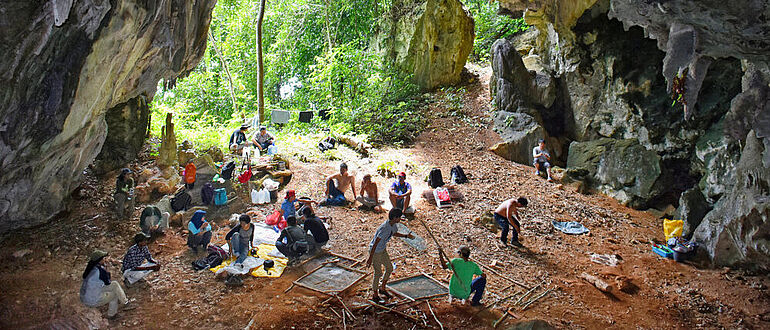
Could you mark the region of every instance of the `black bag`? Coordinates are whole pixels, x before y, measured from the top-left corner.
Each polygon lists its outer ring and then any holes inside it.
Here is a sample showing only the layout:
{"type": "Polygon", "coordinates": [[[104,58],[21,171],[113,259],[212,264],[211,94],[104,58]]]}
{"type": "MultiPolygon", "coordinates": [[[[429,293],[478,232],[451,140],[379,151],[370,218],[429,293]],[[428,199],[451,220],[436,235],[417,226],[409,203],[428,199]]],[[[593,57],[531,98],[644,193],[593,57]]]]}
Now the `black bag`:
{"type": "Polygon", "coordinates": [[[203,205],[209,205],[212,203],[214,194],[214,188],[212,184],[213,183],[208,182],[204,184],[204,185],[201,189],[201,197],[203,205]]]}
{"type": "Polygon", "coordinates": [[[217,267],[223,262],[225,257],[227,256],[227,252],[220,248],[212,245],[210,245],[207,250],[209,253],[206,257],[196,260],[192,262],[192,266],[195,270],[199,270],[217,267]]]}
{"type": "Polygon", "coordinates": [[[464,171],[460,165],[455,165],[457,166],[452,167],[450,174],[451,174],[451,179],[453,183],[460,184],[466,183],[469,181],[468,180],[464,172],[464,171]]]}
{"type": "Polygon", "coordinates": [[[171,200],[171,207],[174,212],[178,212],[182,210],[188,210],[191,205],[192,198],[189,193],[188,193],[183,189],[176,193],[174,197],[171,200]]]}
{"type": "Polygon", "coordinates": [[[292,244],[291,249],[294,252],[299,254],[303,254],[307,252],[309,247],[307,241],[301,240],[303,241],[296,241],[292,244]]]}
{"type": "Polygon", "coordinates": [[[220,177],[226,180],[230,180],[232,178],[232,174],[235,168],[235,163],[234,161],[230,161],[222,168],[220,177]]]}
{"type": "Polygon", "coordinates": [[[434,189],[440,187],[444,185],[442,174],[440,169],[438,168],[433,168],[430,172],[429,174],[428,181],[429,186],[434,189]]]}
{"type": "Polygon", "coordinates": [[[335,149],[336,147],[336,139],[335,139],[331,137],[326,137],[318,144],[318,148],[323,152],[327,150],[335,149]]]}

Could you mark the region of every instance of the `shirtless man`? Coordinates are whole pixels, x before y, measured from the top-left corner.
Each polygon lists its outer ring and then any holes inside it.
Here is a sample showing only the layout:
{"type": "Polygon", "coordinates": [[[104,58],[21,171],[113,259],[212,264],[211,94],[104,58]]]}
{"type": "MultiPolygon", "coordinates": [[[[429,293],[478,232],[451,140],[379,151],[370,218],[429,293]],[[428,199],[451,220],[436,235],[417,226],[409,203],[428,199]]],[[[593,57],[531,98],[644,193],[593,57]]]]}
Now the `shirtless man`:
{"type": "Polygon", "coordinates": [[[357,199],[361,204],[369,208],[373,208],[377,212],[383,211],[381,204],[385,202],[378,199],[378,189],[376,184],[371,179],[371,174],[365,174],[362,180],[359,196],[357,199]]]}
{"type": "Polygon", "coordinates": [[[348,173],[348,166],[344,163],[340,163],[340,173],[328,177],[326,181],[326,186],[325,195],[327,199],[320,205],[325,206],[325,205],[338,206],[346,205],[347,201],[344,195],[349,186],[352,188],[353,196],[356,199],[357,195],[355,188],[355,178],[348,173]]]}
{"type": "Polygon", "coordinates": [[[522,247],[521,243],[518,240],[518,236],[520,232],[520,223],[517,208],[528,206],[528,199],[521,197],[515,200],[512,198],[501,203],[494,212],[494,218],[502,229],[502,234],[500,239],[503,244],[507,246],[507,238],[509,230],[509,226],[513,226],[513,230],[511,240],[511,244],[518,247],[522,247]]]}

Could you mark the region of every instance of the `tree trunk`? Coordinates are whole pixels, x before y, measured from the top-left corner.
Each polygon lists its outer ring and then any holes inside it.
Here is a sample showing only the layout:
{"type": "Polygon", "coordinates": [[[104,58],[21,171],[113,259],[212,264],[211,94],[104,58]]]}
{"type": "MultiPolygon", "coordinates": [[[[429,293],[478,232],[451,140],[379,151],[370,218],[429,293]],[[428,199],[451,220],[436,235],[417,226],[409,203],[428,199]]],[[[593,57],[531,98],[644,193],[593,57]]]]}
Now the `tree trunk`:
{"type": "Polygon", "coordinates": [[[256,45],[257,49],[258,71],[258,92],[258,114],[260,123],[264,121],[265,117],[264,112],[264,71],[262,39],[262,26],[264,15],[266,0],[261,0],[257,21],[256,45]]]}
{"type": "Polygon", "coordinates": [[[235,112],[238,112],[238,107],[234,95],[234,87],[232,77],[229,70],[226,62],[222,54],[217,46],[216,41],[209,29],[209,37],[217,55],[220,59],[227,75],[229,83],[229,88],[231,99],[235,112]]]}

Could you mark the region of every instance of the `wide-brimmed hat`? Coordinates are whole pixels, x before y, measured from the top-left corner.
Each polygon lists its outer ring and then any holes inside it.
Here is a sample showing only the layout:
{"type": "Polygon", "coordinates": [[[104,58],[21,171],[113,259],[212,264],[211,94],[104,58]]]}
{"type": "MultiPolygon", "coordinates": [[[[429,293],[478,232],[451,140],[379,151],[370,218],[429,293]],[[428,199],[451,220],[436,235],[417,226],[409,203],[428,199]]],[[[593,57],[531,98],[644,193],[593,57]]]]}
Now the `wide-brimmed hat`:
{"type": "Polygon", "coordinates": [[[240,129],[243,130],[248,129],[252,126],[248,124],[246,124],[245,123],[241,125],[240,129]]]}
{"type": "Polygon", "coordinates": [[[102,250],[96,249],[98,250],[94,250],[89,256],[89,260],[92,262],[94,262],[108,255],[108,253],[102,250]]]}

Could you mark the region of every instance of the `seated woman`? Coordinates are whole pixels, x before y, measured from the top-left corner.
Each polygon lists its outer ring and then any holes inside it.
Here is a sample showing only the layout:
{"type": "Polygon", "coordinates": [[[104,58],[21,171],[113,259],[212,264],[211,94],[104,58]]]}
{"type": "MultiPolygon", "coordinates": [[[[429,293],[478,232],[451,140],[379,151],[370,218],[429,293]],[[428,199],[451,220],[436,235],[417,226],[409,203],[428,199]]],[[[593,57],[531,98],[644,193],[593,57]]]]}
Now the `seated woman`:
{"type": "Polygon", "coordinates": [[[239,216],[239,224],[232,228],[225,237],[225,239],[228,243],[230,255],[236,256],[237,258],[235,262],[237,264],[243,264],[251,249],[254,235],[254,227],[250,224],[251,217],[245,213],[239,216]]]}
{"type": "Polygon", "coordinates": [[[150,205],[143,210],[140,216],[140,226],[141,230],[145,235],[150,236],[156,234],[162,235],[169,226],[168,222],[170,215],[168,212],[161,213],[160,209],[156,206],[150,205]]]}
{"type": "Polygon", "coordinates": [[[194,253],[198,254],[198,248],[202,247],[204,251],[206,250],[212,237],[212,227],[205,219],[206,211],[198,210],[193,214],[192,218],[188,224],[188,229],[190,233],[187,240],[187,245],[192,249],[194,253]]]}
{"type": "Polygon", "coordinates": [[[90,254],[89,261],[82,276],[83,280],[80,290],[80,299],[83,304],[90,307],[99,307],[109,303],[108,312],[108,317],[112,318],[116,316],[119,304],[125,306],[128,301],[126,296],[122,288],[118,282],[111,281],[111,275],[104,267],[104,263],[107,252],[96,250],[90,254]]]}
{"type": "Polygon", "coordinates": [[[362,184],[359,196],[357,199],[361,204],[368,208],[372,208],[376,211],[379,212],[383,211],[381,205],[385,202],[378,199],[378,188],[376,184],[371,179],[371,174],[365,174],[362,180],[362,184]]]}

